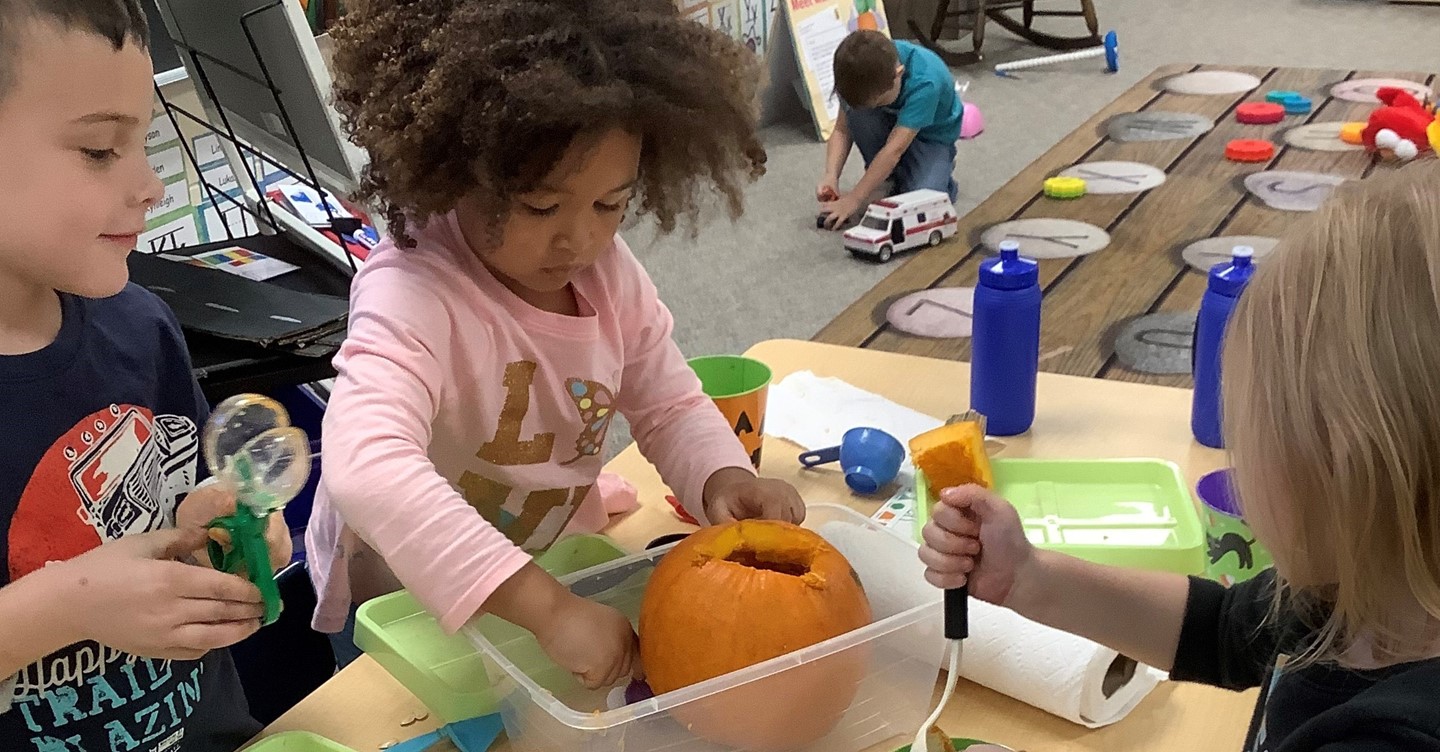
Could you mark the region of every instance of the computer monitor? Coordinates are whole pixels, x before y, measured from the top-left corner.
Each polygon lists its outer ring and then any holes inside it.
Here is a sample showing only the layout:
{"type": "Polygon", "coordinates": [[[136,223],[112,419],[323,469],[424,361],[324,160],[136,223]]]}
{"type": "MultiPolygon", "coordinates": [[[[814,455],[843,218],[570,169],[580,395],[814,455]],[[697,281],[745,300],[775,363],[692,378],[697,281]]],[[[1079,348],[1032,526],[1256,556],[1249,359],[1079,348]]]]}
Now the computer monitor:
{"type": "Polygon", "coordinates": [[[215,127],[223,127],[216,116],[222,111],[239,138],[305,179],[309,178],[299,152],[302,148],[322,187],[344,196],[355,190],[365,161],[365,153],[344,137],[336,111],[330,105],[331,79],[308,23],[295,0],[156,0],[156,5],[190,79],[215,127]],[[267,71],[278,92],[296,136],[292,136],[272,91],[264,84],[267,71]],[[202,52],[199,63],[215,95],[210,99],[188,48],[202,52]],[[255,41],[253,50],[246,34],[246,27],[255,41]],[[263,71],[255,53],[257,49],[265,67],[263,71]]]}

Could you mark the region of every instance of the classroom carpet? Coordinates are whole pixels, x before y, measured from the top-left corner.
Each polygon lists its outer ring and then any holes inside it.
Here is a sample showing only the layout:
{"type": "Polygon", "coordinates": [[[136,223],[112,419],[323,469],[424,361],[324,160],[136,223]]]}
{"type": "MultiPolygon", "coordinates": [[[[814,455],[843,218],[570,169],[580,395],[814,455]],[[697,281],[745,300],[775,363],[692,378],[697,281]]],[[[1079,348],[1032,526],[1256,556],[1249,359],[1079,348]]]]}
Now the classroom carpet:
{"type": "MultiPolygon", "coordinates": [[[[1096,0],[1101,27],[1118,31],[1122,56],[1120,72],[1108,76],[1096,59],[1023,71],[1019,79],[1000,79],[991,72],[995,63],[1049,54],[989,24],[983,63],[952,70],[958,81],[970,83],[965,99],[982,109],[988,130],[977,139],[961,142],[955,174],[960,187],[957,209],[964,214],[1097,111],[1158,66],[1173,62],[1412,71],[1436,70],[1436,29],[1440,29],[1440,6],[1395,4],[1378,0],[1212,0],[1096,0]]],[[[841,247],[839,235],[815,229],[815,187],[823,167],[824,149],[805,113],[792,110],[789,117],[767,127],[768,173],[747,190],[746,214],[735,224],[719,217],[703,225],[696,237],[682,231],[660,239],[642,218],[625,233],[675,317],[675,338],[686,356],[740,352],[759,341],[775,338],[808,339],[842,310],[904,261],[901,257],[884,266],[854,259],[841,247]]],[[[910,16],[929,28],[931,1],[887,0],[891,26],[902,37],[910,16]]],[[[607,442],[612,454],[630,441],[625,425],[615,425],[607,442]]],[[[853,153],[841,186],[852,185],[861,172],[859,156],[853,153]]],[[[1074,34],[1082,29],[1077,19],[1046,20],[1074,34]]]]}

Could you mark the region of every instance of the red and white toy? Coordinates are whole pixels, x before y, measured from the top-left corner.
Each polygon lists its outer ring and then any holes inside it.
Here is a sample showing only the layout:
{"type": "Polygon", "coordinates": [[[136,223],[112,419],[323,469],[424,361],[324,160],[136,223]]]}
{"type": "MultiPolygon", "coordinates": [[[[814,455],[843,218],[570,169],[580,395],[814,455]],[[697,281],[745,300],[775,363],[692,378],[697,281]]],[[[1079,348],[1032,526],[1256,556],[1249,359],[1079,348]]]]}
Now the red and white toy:
{"type": "Polygon", "coordinates": [[[1436,113],[1410,93],[1400,88],[1384,87],[1379,90],[1376,96],[1384,105],[1371,113],[1362,135],[1362,140],[1366,148],[1398,161],[1407,161],[1432,148],[1426,131],[1436,119],[1436,113]]]}
{"type": "Polygon", "coordinates": [[[873,259],[883,263],[891,260],[895,254],[922,247],[937,245],[957,232],[957,221],[954,207],[946,193],[929,189],[921,189],[889,197],[870,204],[859,225],[843,233],[844,245],[853,255],[873,259]]]}

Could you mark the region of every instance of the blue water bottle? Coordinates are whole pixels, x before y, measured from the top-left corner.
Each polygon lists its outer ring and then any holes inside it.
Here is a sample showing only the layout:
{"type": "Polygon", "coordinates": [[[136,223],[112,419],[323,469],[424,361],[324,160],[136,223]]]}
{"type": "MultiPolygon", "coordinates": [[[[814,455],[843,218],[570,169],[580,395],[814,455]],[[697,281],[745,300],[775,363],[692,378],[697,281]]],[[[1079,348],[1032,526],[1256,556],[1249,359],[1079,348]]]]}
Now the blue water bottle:
{"type": "Polygon", "coordinates": [[[1192,408],[1192,431],[1197,441],[1208,447],[1223,448],[1220,408],[1221,384],[1221,354],[1225,329],[1236,303],[1254,272],[1253,248],[1238,245],[1232,251],[1232,261],[1212,266],[1209,273],[1208,288],[1202,300],[1196,327],[1193,348],[1193,375],[1195,384],[1192,408]]]}
{"type": "Polygon", "coordinates": [[[1019,244],[1011,239],[1000,243],[1000,256],[987,258],[979,268],[979,282],[974,295],[972,344],[971,408],[986,416],[988,434],[1003,436],[1018,435],[1030,429],[1035,413],[1042,294],[1038,282],[1038,262],[1019,255],[1019,244]]]}

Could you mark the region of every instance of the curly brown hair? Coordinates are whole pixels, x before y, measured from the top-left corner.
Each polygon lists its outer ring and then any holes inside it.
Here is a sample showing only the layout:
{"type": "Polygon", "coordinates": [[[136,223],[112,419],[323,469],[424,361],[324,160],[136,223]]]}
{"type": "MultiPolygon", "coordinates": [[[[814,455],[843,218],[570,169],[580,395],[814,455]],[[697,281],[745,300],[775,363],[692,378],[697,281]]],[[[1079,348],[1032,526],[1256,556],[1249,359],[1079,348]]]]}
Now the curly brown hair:
{"type": "Polygon", "coordinates": [[[461,197],[475,195],[488,213],[495,243],[516,196],[532,190],[552,169],[576,136],[618,127],[641,136],[643,145],[636,201],[639,213],[652,214],[667,234],[684,218],[694,230],[706,198],[716,192],[725,200],[732,220],[742,213],[744,184],[763,175],[766,155],[757,133],[758,60],[747,48],[723,34],[681,17],[673,0],[365,0],[352,6],[333,31],[336,105],[352,138],[371,155],[356,198],[377,204],[398,243],[413,245],[406,223],[450,210],[461,197]]]}

